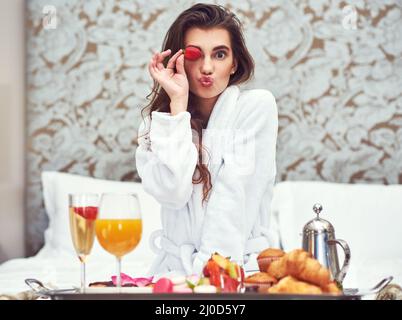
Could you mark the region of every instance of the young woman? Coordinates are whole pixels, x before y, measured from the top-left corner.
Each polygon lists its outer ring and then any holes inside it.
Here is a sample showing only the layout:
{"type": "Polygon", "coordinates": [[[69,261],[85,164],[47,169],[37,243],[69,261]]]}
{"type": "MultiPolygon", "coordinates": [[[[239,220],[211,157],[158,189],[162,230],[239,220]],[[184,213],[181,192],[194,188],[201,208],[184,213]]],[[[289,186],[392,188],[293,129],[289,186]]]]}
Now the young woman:
{"type": "Polygon", "coordinates": [[[143,111],[148,110],[147,115],[139,127],[136,161],[137,170],[145,190],[161,204],[162,229],[151,236],[151,247],[158,253],[149,274],[164,274],[172,271],[184,274],[199,274],[212,253],[217,252],[252,269],[257,267],[255,255],[272,244],[268,230],[272,192],[276,174],[275,156],[278,124],[276,103],[272,94],[266,90],[250,90],[240,91],[239,85],[252,78],[254,67],[253,59],[246,48],[239,20],[225,8],[216,5],[196,4],[180,14],[167,32],[161,53],[155,53],[149,63],[149,71],[154,81],[151,103],[143,111]]]}

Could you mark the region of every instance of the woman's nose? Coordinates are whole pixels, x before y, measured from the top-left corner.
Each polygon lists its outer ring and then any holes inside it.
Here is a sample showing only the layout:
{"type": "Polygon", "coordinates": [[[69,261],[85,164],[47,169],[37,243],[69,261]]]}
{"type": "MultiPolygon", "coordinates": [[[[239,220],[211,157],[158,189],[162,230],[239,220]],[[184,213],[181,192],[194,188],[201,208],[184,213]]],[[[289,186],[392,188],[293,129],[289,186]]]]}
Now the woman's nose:
{"type": "Polygon", "coordinates": [[[204,74],[212,74],[213,72],[213,65],[211,59],[207,57],[208,58],[204,58],[201,68],[201,72],[204,74]]]}

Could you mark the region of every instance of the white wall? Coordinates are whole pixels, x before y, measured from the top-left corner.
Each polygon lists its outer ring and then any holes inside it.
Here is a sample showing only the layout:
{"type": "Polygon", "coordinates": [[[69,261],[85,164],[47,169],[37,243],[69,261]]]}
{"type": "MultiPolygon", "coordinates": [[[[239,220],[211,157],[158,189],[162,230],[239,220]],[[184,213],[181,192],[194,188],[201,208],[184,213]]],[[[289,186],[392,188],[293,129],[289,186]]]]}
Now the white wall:
{"type": "Polygon", "coordinates": [[[0,0],[0,263],[11,258],[24,256],[24,158],[24,127],[25,118],[24,107],[25,103],[24,50],[25,42],[24,37],[24,0],[0,0]]]}

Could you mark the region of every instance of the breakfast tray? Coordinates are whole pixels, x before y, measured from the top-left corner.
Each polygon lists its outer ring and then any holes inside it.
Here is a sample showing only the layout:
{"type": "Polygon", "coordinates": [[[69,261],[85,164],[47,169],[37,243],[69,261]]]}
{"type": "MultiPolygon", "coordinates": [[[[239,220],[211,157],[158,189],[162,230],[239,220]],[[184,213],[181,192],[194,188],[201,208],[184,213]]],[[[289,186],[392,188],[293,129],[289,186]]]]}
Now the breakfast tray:
{"type": "Polygon", "coordinates": [[[253,292],[239,293],[210,293],[194,293],[184,294],[180,293],[168,294],[140,293],[112,293],[108,292],[90,293],[81,293],[65,292],[61,293],[55,292],[48,292],[47,295],[53,300],[164,300],[162,301],[171,300],[241,300],[361,300],[361,295],[348,294],[344,295],[328,295],[324,294],[318,295],[288,294],[266,294],[253,292]]]}
{"type": "Polygon", "coordinates": [[[152,293],[152,288],[140,287],[124,287],[119,290],[116,288],[88,288],[86,293],[77,292],[76,289],[54,290],[50,290],[46,288],[37,280],[28,278],[25,282],[39,294],[53,300],[360,300],[365,296],[376,294],[385,287],[392,281],[393,277],[391,276],[380,281],[377,285],[370,289],[363,290],[355,289],[344,289],[342,295],[319,294],[320,295],[292,294],[273,294],[248,291],[241,293],[180,293],[162,294],[152,293]],[[42,286],[35,290],[32,283],[40,284],[42,286]]]}

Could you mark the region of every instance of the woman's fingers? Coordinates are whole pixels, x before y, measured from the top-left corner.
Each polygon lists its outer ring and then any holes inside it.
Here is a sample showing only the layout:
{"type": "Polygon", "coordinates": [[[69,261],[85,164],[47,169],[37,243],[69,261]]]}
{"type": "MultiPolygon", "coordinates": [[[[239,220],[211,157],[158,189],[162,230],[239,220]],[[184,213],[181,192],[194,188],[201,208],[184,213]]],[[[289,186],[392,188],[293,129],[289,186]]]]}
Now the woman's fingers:
{"type": "Polygon", "coordinates": [[[148,65],[148,69],[151,75],[154,80],[157,80],[157,72],[158,70],[156,66],[156,62],[155,55],[154,55],[148,65]]]}
{"type": "Polygon", "coordinates": [[[152,61],[154,67],[156,68],[158,65],[158,57],[159,53],[155,53],[153,56],[152,61]]]}
{"type": "Polygon", "coordinates": [[[171,54],[171,50],[169,49],[164,51],[160,53],[157,53],[156,56],[156,65],[159,70],[162,70],[164,67],[163,63],[164,59],[170,55],[171,54]]]}
{"type": "MultiPolygon", "coordinates": [[[[153,55],[149,63],[148,68],[151,75],[153,79],[159,82],[161,75],[161,71],[166,70],[163,64],[163,60],[170,55],[171,51],[170,49],[167,50],[160,53],[156,52],[153,55]]],[[[170,58],[167,64],[166,69],[170,69],[172,70],[176,69],[178,74],[186,75],[184,67],[184,56],[182,50],[180,49],[170,58]]],[[[172,71],[174,75],[174,71],[172,71]]]]}
{"type": "MultiPolygon", "coordinates": [[[[170,55],[172,50],[168,49],[160,53],[157,52],[156,51],[152,57],[151,62],[152,66],[153,66],[158,70],[162,70],[165,68],[163,64],[164,59],[170,55]]],[[[176,63],[177,58],[182,54],[182,50],[180,49],[170,58],[167,64],[166,68],[169,69],[175,69],[176,63]]]]}
{"type": "Polygon", "coordinates": [[[182,54],[182,50],[180,48],[179,51],[174,54],[169,60],[167,64],[167,68],[172,69],[176,68],[175,67],[177,58],[182,54]]]}
{"type": "Polygon", "coordinates": [[[153,61],[151,61],[148,66],[148,69],[150,74],[153,79],[155,79],[154,66],[153,68],[152,62],[153,61]]]}
{"type": "Polygon", "coordinates": [[[186,76],[185,70],[184,67],[184,55],[180,55],[176,60],[176,67],[177,73],[182,74],[180,75],[184,75],[186,76]]]}
{"type": "Polygon", "coordinates": [[[161,70],[163,69],[163,65],[161,62],[164,58],[165,57],[169,55],[171,50],[169,49],[160,53],[158,52],[154,52],[154,53],[149,64],[149,70],[152,76],[154,77],[157,70],[161,70]]]}

